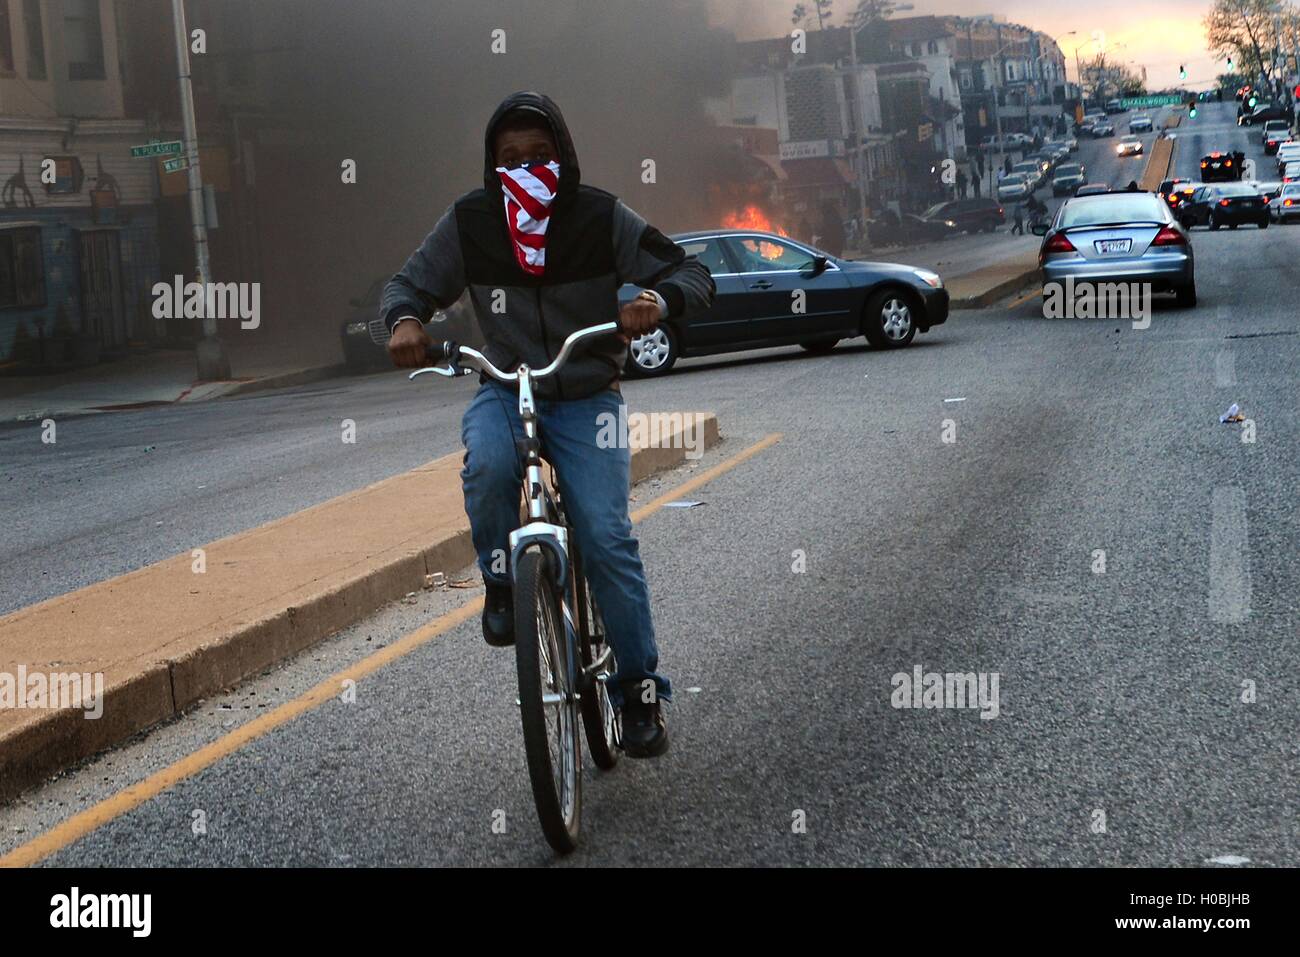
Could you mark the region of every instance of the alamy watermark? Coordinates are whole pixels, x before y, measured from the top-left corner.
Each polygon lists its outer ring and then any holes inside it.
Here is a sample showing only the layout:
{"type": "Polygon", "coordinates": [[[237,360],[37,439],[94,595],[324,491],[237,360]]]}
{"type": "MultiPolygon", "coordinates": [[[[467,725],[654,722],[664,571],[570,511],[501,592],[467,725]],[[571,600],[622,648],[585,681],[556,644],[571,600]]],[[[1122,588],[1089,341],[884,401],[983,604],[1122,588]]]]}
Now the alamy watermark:
{"type": "Polygon", "coordinates": [[[240,319],[240,329],[252,330],[260,327],[260,283],[212,283],[184,282],[183,275],[176,275],[172,283],[158,281],[152,288],[153,299],[152,316],[158,319],[196,318],[201,319],[240,319]]]}
{"type": "Polygon", "coordinates": [[[900,672],[893,675],[891,681],[894,689],[891,695],[891,705],[897,709],[979,709],[981,720],[992,720],[1000,715],[999,689],[1000,672],[939,673],[935,672],[924,673],[920,664],[914,666],[912,673],[900,672]]]}
{"type": "Polygon", "coordinates": [[[87,720],[97,720],[103,715],[103,673],[71,673],[28,671],[26,665],[19,665],[16,673],[0,672],[0,710],[83,709],[87,720]]]}
{"type": "Polygon", "coordinates": [[[1152,290],[1151,283],[1090,282],[1086,281],[1076,283],[1073,277],[1066,277],[1065,282],[1051,281],[1043,285],[1043,318],[1084,319],[1088,318],[1132,320],[1133,329],[1145,329],[1150,327],[1152,290]]]}
{"type": "Polygon", "coordinates": [[[624,404],[617,413],[603,412],[596,416],[598,430],[596,442],[599,448],[686,448],[686,459],[699,459],[703,456],[705,437],[705,417],[696,413],[628,413],[624,404]]]}

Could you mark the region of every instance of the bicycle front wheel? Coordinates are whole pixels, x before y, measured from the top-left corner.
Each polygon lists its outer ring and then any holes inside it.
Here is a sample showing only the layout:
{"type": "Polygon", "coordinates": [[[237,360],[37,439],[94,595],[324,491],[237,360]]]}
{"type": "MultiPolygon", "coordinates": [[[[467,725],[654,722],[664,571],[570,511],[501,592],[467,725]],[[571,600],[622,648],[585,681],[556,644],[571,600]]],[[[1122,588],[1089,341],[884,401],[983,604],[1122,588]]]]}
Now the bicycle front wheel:
{"type": "Polygon", "coordinates": [[[516,567],[514,586],[516,651],[522,727],[530,780],[541,827],[549,844],[559,853],[568,853],[576,847],[580,824],[581,798],[581,763],[574,649],[564,624],[551,558],[543,549],[536,547],[525,550],[516,567]]]}

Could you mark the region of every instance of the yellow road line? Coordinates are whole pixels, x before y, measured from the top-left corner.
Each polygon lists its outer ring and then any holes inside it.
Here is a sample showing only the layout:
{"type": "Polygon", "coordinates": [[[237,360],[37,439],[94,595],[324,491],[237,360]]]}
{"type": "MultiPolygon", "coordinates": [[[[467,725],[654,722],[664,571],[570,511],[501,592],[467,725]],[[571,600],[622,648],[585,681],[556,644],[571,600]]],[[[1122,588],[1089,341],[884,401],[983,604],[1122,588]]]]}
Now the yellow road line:
{"type": "MultiPolygon", "coordinates": [[[[0,867],[31,866],[208,767],[259,738],[340,694],[345,680],[358,681],[473,617],[482,608],[483,596],[478,596],[330,677],[298,697],[245,724],[131,786],[108,797],[0,857],[0,867]]],[[[635,523],[659,510],[668,501],[674,500],[732,469],[783,438],[781,433],[772,435],[638,509],[631,517],[635,523]]]]}
{"type": "Polygon", "coordinates": [[[1013,309],[1036,297],[1041,296],[1041,289],[1034,289],[1009,304],[1006,308],[1013,309]]]}

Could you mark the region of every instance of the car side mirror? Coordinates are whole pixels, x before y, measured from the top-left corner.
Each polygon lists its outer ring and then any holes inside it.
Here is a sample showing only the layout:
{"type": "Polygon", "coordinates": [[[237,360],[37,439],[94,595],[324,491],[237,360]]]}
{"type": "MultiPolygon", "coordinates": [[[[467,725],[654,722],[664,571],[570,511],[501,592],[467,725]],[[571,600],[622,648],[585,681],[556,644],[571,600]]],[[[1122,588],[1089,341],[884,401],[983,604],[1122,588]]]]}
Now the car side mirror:
{"type": "Polygon", "coordinates": [[[1045,236],[1048,230],[1047,224],[1037,223],[1031,226],[1031,232],[1035,235],[1040,237],[1045,236]]]}
{"type": "Polygon", "coordinates": [[[828,268],[829,261],[826,256],[817,255],[813,257],[813,261],[812,276],[819,275],[828,268]]]}

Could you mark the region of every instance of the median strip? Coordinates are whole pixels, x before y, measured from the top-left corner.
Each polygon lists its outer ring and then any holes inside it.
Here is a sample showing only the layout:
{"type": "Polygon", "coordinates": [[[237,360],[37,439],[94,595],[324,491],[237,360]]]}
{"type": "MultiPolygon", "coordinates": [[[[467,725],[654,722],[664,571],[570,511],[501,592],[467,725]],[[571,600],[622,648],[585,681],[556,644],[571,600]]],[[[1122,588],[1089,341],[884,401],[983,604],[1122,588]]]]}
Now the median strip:
{"type": "MultiPolygon", "coordinates": [[[[74,763],[178,714],[205,698],[303,650],[423,585],[426,575],[460,569],[475,560],[460,486],[460,452],[356,491],[155,564],[0,617],[0,800],[9,798],[74,763]],[[86,687],[96,688],[93,701],[87,700],[86,687]]],[[[661,427],[630,430],[633,483],[682,464],[696,447],[709,448],[720,440],[716,416],[710,413],[672,413],[653,418],[661,427]]]]}

